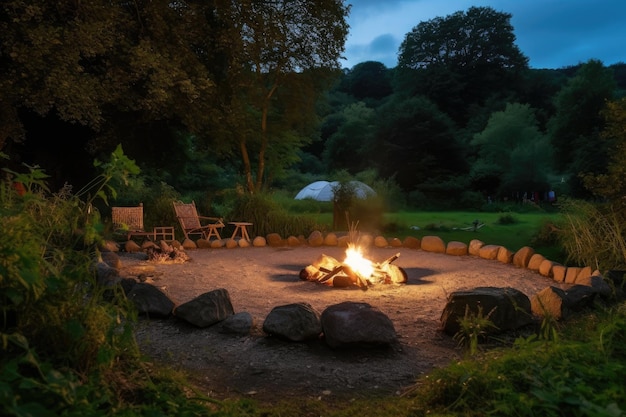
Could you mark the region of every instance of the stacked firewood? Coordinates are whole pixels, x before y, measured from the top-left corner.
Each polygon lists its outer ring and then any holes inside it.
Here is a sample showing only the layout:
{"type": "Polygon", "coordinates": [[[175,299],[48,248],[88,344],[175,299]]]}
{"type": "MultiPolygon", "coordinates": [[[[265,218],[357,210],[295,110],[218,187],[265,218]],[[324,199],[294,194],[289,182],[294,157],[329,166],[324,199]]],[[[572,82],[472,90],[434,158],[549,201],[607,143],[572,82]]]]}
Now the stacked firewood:
{"type": "Polygon", "coordinates": [[[355,268],[330,256],[323,254],[312,264],[301,270],[299,275],[301,280],[310,281],[336,287],[342,287],[357,286],[366,291],[371,286],[379,284],[404,284],[407,280],[406,272],[401,268],[391,263],[401,255],[398,253],[380,263],[372,262],[371,273],[366,277],[355,268]]]}

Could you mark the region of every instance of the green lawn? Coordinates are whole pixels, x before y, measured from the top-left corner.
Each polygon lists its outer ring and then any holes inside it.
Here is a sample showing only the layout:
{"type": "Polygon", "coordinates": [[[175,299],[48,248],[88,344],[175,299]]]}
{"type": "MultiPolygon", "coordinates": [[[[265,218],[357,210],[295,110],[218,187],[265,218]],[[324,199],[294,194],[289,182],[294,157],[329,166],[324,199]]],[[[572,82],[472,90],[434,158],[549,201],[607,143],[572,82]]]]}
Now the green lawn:
{"type": "MultiPolygon", "coordinates": [[[[559,213],[498,213],[454,211],[438,212],[422,212],[412,211],[388,213],[384,215],[383,235],[389,238],[396,237],[402,239],[408,236],[413,236],[419,238],[430,235],[440,236],[445,242],[456,241],[467,243],[474,239],[480,240],[487,244],[495,244],[504,246],[511,250],[516,251],[525,246],[531,246],[538,252],[555,261],[562,262],[563,255],[561,249],[553,245],[543,243],[534,239],[546,223],[557,223],[561,217],[559,213]],[[477,230],[473,231],[473,224],[476,219],[482,226],[477,230]]],[[[314,215],[318,224],[326,226],[328,230],[332,230],[332,213],[319,213],[314,215]]]]}

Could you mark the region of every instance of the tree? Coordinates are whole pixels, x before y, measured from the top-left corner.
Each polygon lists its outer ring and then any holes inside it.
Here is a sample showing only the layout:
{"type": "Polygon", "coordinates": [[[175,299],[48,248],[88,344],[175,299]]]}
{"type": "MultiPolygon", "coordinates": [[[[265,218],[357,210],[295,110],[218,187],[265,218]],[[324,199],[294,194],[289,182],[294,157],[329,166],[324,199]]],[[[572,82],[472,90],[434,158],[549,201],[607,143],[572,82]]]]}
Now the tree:
{"type": "Polygon", "coordinates": [[[323,159],[328,171],[344,170],[352,174],[354,174],[371,166],[372,161],[370,158],[373,152],[372,148],[374,132],[374,110],[368,108],[362,101],[357,103],[347,106],[342,113],[343,117],[343,122],[339,127],[336,132],[331,135],[326,142],[323,154],[323,159]]]}
{"type": "Polygon", "coordinates": [[[608,160],[607,168],[605,173],[595,174],[588,173],[583,175],[584,186],[595,195],[616,203],[622,205],[622,210],[624,210],[626,191],[626,131],[624,127],[626,126],[626,97],[619,100],[609,101],[602,113],[606,124],[601,135],[610,156],[608,160]]]}
{"type": "MultiPolygon", "coordinates": [[[[234,2],[229,0],[176,2],[161,1],[112,3],[102,0],[82,2],[63,0],[54,2],[9,0],[0,4],[0,69],[0,150],[6,143],[23,141],[42,120],[51,126],[60,121],[67,132],[77,125],[86,127],[88,133],[72,131],[72,148],[96,155],[108,151],[121,142],[128,153],[141,152],[144,160],[154,158],[154,169],[180,169],[179,159],[186,155],[177,139],[183,134],[195,135],[199,152],[210,151],[226,158],[238,153],[250,191],[259,189],[264,177],[266,160],[275,160],[277,167],[294,159],[291,154],[305,141],[316,119],[314,109],[316,94],[326,86],[325,82],[339,66],[338,61],[347,32],[345,17],[349,9],[340,0],[324,0],[320,2],[260,0],[234,2]],[[257,163],[257,180],[252,182],[252,163],[257,163]],[[25,115],[32,121],[31,126],[24,126],[25,115]],[[267,154],[277,151],[276,157],[267,154]]],[[[24,148],[38,149],[43,142],[53,143],[44,133],[38,135],[38,142],[29,144],[24,148]]],[[[66,151],[56,153],[63,160],[58,166],[72,166],[66,151]]]]}
{"type": "Polygon", "coordinates": [[[580,172],[600,173],[604,168],[608,155],[605,142],[600,141],[600,132],[604,127],[604,122],[601,111],[615,90],[615,82],[611,72],[599,60],[590,60],[579,68],[575,76],[568,81],[555,98],[556,113],[549,123],[549,132],[555,152],[555,158],[556,168],[562,172],[570,175],[570,186],[575,196],[584,196],[584,190],[578,176],[580,172]]]}
{"type": "Polygon", "coordinates": [[[454,123],[431,102],[426,97],[414,97],[406,100],[397,97],[381,107],[377,113],[379,124],[376,134],[377,145],[375,149],[376,162],[382,177],[395,177],[398,184],[405,192],[413,191],[419,186],[428,182],[442,181],[460,172],[464,172],[467,168],[462,147],[454,137],[454,123]]]}
{"type": "Polygon", "coordinates": [[[373,100],[380,100],[388,96],[393,92],[390,80],[389,70],[382,63],[374,61],[367,61],[356,65],[343,76],[340,90],[347,92],[358,100],[372,99],[373,100]]]}
{"type": "Polygon", "coordinates": [[[514,43],[515,37],[510,20],[512,16],[507,13],[498,12],[489,7],[471,7],[465,12],[459,11],[445,17],[440,17],[420,23],[407,34],[399,49],[398,74],[396,91],[407,91],[411,94],[424,94],[459,123],[466,121],[463,117],[465,107],[473,103],[480,103],[493,94],[509,91],[517,86],[521,75],[527,68],[528,60],[514,43]]]}
{"type": "Polygon", "coordinates": [[[228,70],[221,87],[221,110],[223,123],[216,136],[224,144],[230,144],[231,153],[236,147],[241,156],[242,168],[248,192],[258,192],[264,184],[269,151],[273,148],[296,152],[308,139],[297,130],[316,120],[314,116],[316,94],[330,86],[323,81],[329,80],[333,70],[339,71],[339,58],[343,50],[348,28],[345,18],[350,8],[338,0],[328,0],[309,2],[304,0],[286,1],[257,0],[245,2],[222,1],[218,10],[218,20],[232,33],[240,34],[239,38],[233,35],[224,37],[226,41],[217,47],[224,55],[228,70]],[[298,90],[302,91],[300,96],[292,93],[298,90]],[[256,170],[253,174],[253,166],[256,162],[256,170]],[[223,139],[234,136],[234,140],[223,139]]]}
{"type": "Polygon", "coordinates": [[[504,111],[492,114],[485,129],[480,133],[475,135],[470,145],[478,148],[478,159],[476,164],[472,166],[471,173],[472,180],[481,190],[490,194],[499,193],[505,195],[518,191],[546,191],[548,174],[552,171],[552,155],[550,143],[546,137],[540,132],[534,110],[530,106],[517,103],[509,103],[504,111]]]}
{"type": "MultiPolygon", "coordinates": [[[[132,120],[135,126],[148,126],[155,121],[170,129],[184,128],[190,131],[197,130],[213,114],[210,110],[214,102],[214,80],[201,58],[207,51],[203,42],[211,28],[203,21],[204,14],[199,4],[187,2],[113,2],[98,0],[80,2],[65,0],[51,2],[43,0],[22,1],[8,0],[0,3],[0,30],[3,34],[0,47],[0,148],[27,140],[26,149],[41,149],[43,145],[55,145],[50,136],[50,126],[63,138],[56,145],[71,144],[74,151],[90,153],[77,159],[88,160],[100,153],[107,153],[120,143],[132,143],[132,131],[115,128],[120,121],[132,120]],[[48,127],[48,131],[36,132],[40,124],[48,127]]],[[[49,146],[48,159],[59,158],[63,167],[73,166],[69,153],[61,146],[49,146]]],[[[159,149],[161,145],[153,142],[142,149],[159,149]]],[[[176,149],[175,141],[169,140],[162,143],[176,149]]]]}

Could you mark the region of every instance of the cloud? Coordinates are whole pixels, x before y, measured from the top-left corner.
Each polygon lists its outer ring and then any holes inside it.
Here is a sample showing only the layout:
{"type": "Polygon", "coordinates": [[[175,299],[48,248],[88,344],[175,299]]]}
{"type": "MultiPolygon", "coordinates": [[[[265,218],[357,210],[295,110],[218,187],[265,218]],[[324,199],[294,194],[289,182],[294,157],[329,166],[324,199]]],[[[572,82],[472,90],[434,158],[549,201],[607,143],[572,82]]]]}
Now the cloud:
{"type": "Polygon", "coordinates": [[[369,61],[375,61],[383,63],[387,68],[394,68],[397,64],[397,54],[400,44],[400,40],[388,33],[377,36],[370,42],[366,44],[354,44],[346,48],[346,52],[350,56],[350,60],[346,60],[343,66],[350,68],[359,63],[369,61]]]}
{"type": "Polygon", "coordinates": [[[346,44],[346,58],[342,63],[349,68],[364,61],[379,61],[391,68],[397,65],[397,54],[400,43],[409,32],[421,22],[449,15],[458,11],[466,11],[471,7],[491,7],[497,11],[512,14],[511,20],[516,38],[516,44],[529,59],[531,68],[557,68],[573,65],[593,59],[599,59],[606,65],[626,61],[626,29],[626,2],[622,0],[533,0],[516,1],[506,0],[346,0],[353,5],[348,19],[350,31],[346,44]]]}

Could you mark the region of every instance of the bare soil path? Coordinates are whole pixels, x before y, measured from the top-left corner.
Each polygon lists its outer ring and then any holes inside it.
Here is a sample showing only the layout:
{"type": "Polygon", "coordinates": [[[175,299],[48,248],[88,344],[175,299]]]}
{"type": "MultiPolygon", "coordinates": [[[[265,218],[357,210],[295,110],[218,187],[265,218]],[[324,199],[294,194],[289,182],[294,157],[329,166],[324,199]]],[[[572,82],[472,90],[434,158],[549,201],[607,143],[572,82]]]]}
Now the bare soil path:
{"type": "Polygon", "coordinates": [[[439,330],[440,318],[449,294],[454,291],[484,286],[517,288],[529,297],[555,282],[532,271],[499,262],[471,256],[453,256],[403,248],[372,248],[367,254],[371,260],[379,262],[399,252],[401,256],[393,263],[406,271],[409,281],[403,285],[380,285],[365,291],[355,288],[340,289],[300,280],[299,272],[323,253],[343,261],[344,247],[306,247],[284,248],[262,247],[261,248],[201,249],[186,252],[191,259],[186,263],[166,264],[144,261],[122,254],[122,275],[133,275],[142,270],[152,277],[154,285],[161,287],[178,306],[208,291],[223,288],[229,292],[235,312],[249,311],[255,321],[255,330],[248,336],[236,336],[219,333],[219,325],[199,329],[174,318],[140,320],[136,333],[142,351],[157,361],[189,372],[205,393],[215,398],[253,398],[267,403],[294,396],[340,401],[375,395],[396,395],[415,382],[419,376],[463,356],[453,339],[439,330]],[[379,309],[391,319],[398,335],[399,344],[386,349],[333,350],[321,341],[301,343],[282,341],[262,333],[262,322],[273,307],[305,301],[321,313],[326,307],[344,301],[365,302],[379,309]]]}

